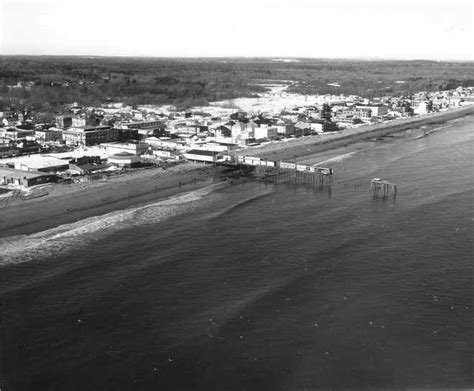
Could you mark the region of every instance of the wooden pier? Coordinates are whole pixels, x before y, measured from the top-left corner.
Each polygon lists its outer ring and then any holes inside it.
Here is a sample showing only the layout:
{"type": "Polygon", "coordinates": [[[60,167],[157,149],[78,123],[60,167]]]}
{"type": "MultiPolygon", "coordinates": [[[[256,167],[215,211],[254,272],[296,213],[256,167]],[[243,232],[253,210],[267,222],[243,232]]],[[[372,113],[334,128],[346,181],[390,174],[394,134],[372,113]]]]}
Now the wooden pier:
{"type": "MultiPolygon", "coordinates": [[[[283,183],[288,183],[296,185],[303,185],[312,186],[320,188],[331,185],[332,181],[333,170],[331,168],[310,166],[306,165],[298,165],[294,163],[276,162],[264,160],[258,162],[254,160],[252,165],[255,167],[255,177],[267,183],[272,183],[276,184],[283,183]]],[[[240,162],[244,164],[246,162],[240,162]]]]}
{"type": "Polygon", "coordinates": [[[380,198],[387,199],[391,195],[395,201],[397,193],[397,186],[393,183],[391,183],[381,178],[373,178],[371,181],[371,185],[372,195],[374,199],[380,198]]]}

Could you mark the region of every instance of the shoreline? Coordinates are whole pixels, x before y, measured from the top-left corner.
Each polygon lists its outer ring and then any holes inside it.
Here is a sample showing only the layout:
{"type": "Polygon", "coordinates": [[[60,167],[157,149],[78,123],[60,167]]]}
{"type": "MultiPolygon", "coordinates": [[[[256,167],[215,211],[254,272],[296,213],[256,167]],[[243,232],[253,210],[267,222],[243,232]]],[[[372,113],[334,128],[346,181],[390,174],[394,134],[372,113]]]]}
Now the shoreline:
{"type": "Polygon", "coordinates": [[[161,169],[151,169],[126,173],[120,176],[103,181],[80,183],[65,185],[57,184],[52,186],[49,194],[42,197],[25,200],[18,200],[5,207],[0,208],[0,238],[19,235],[31,234],[49,229],[65,224],[76,222],[92,216],[99,216],[110,212],[161,200],[183,193],[200,189],[214,183],[222,182],[220,167],[206,166],[190,163],[186,163],[181,165],[169,168],[165,171],[161,169]]]}
{"type": "Polygon", "coordinates": [[[341,131],[329,134],[307,136],[283,142],[276,142],[260,146],[247,148],[241,151],[238,151],[237,155],[241,155],[254,156],[271,160],[281,160],[288,159],[299,158],[319,152],[327,151],[343,147],[352,144],[390,135],[398,132],[430,125],[438,125],[448,121],[465,117],[474,114],[474,105],[468,105],[442,112],[426,114],[414,117],[399,119],[380,124],[362,126],[358,128],[345,129],[341,131]]]}
{"type": "MultiPolygon", "coordinates": [[[[48,190],[49,194],[41,197],[24,200],[15,200],[8,205],[0,205],[0,238],[19,235],[26,235],[50,229],[64,224],[76,222],[92,216],[99,216],[110,212],[161,200],[186,192],[199,189],[214,183],[223,182],[223,167],[188,162],[164,170],[156,168],[127,172],[118,176],[104,180],[66,185],[62,184],[52,185],[48,190]]],[[[410,129],[415,129],[425,126],[437,125],[474,114],[474,105],[436,114],[402,120],[395,123],[386,123],[358,128],[329,135],[333,137],[323,139],[319,136],[313,136],[246,149],[237,153],[269,158],[272,160],[297,159],[301,160],[316,153],[325,152],[320,158],[326,160],[329,151],[333,151],[374,139],[410,129]]]]}

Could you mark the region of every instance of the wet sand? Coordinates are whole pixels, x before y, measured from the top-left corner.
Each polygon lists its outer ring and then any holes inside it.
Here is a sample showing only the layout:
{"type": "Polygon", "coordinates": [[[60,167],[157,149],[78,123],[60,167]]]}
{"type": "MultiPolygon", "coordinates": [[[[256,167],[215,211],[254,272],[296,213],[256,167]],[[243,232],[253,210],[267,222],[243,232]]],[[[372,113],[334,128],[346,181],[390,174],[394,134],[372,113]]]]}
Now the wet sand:
{"type": "MultiPolygon", "coordinates": [[[[68,223],[122,209],[132,206],[159,200],[184,192],[195,190],[214,182],[223,180],[222,168],[202,164],[184,163],[165,170],[158,168],[134,170],[106,180],[72,184],[68,185],[60,184],[52,185],[47,188],[48,196],[24,200],[18,199],[6,202],[4,197],[0,200],[0,237],[33,233],[68,223]]],[[[240,152],[241,155],[259,156],[273,160],[282,160],[304,162],[305,158],[317,153],[321,161],[331,158],[331,155],[349,153],[359,148],[371,140],[424,126],[433,127],[454,119],[469,116],[469,120],[473,119],[474,105],[440,113],[347,130],[334,134],[319,136],[310,136],[285,142],[274,143],[255,148],[250,148],[240,152]]]]}
{"type": "Polygon", "coordinates": [[[17,199],[9,203],[4,201],[0,209],[0,237],[32,233],[55,227],[64,224],[74,222],[92,216],[101,215],[115,210],[124,209],[131,206],[163,199],[180,193],[194,190],[221,179],[220,168],[201,164],[186,163],[166,169],[156,168],[132,171],[104,180],[70,184],[54,184],[46,188],[49,194],[45,196],[26,200],[17,199]]]}
{"type": "Polygon", "coordinates": [[[239,155],[255,156],[272,160],[286,160],[292,162],[295,158],[300,161],[303,156],[311,155],[317,152],[323,152],[352,145],[359,142],[363,142],[382,137],[385,137],[405,130],[418,128],[425,126],[438,125],[448,121],[466,116],[470,116],[474,114],[474,105],[458,107],[457,108],[442,112],[395,120],[389,122],[373,125],[368,125],[327,134],[307,136],[282,142],[271,143],[261,146],[248,148],[244,151],[240,151],[239,155]]]}

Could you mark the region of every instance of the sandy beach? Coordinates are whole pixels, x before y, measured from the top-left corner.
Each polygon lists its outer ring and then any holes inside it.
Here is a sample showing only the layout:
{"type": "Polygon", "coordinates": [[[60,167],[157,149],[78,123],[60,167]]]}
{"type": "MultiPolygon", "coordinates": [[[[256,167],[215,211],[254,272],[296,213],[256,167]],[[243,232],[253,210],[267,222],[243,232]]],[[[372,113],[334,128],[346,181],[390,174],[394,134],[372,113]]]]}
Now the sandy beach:
{"type": "Polygon", "coordinates": [[[387,136],[410,129],[414,129],[426,126],[441,124],[448,121],[474,114],[474,105],[469,105],[442,112],[434,113],[407,118],[399,119],[379,124],[362,126],[357,128],[349,128],[342,131],[326,134],[307,136],[282,142],[268,144],[260,146],[248,148],[244,151],[240,151],[239,155],[255,156],[272,160],[284,160],[293,161],[294,158],[301,160],[302,157],[316,153],[335,149],[356,143],[387,136]]]}
{"type": "Polygon", "coordinates": [[[131,206],[160,200],[181,193],[198,189],[217,181],[221,181],[220,168],[202,164],[184,163],[164,170],[160,168],[145,169],[126,172],[118,176],[104,180],[70,184],[52,184],[44,189],[48,192],[46,196],[24,200],[18,199],[0,204],[0,237],[31,233],[40,231],[64,224],[74,222],[92,216],[101,215],[115,210],[124,209],[131,206]]]}
{"type": "MultiPolygon", "coordinates": [[[[191,191],[225,179],[221,167],[192,163],[184,163],[164,170],[160,168],[154,168],[135,170],[104,180],[70,184],[53,184],[44,189],[48,194],[44,196],[27,200],[0,198],[0,237],[33,233],[90,217],[146,203],[153,202],[185,192],[191,191]]],[[[241,155],[259,156],[274,160],[283,160],[304,162],[306,157],[318,153],[318,162],[330,162],[333,156],[351,153],[368,141],[391,135],[411,129],[424,127],[427,131],[439,124],[469,116],[467,120],[472,120],[474,112],[474,105],[434,114],[353,129],[349,129],[337,133],[319,136],[309,136],[284,142],[278,142],[240,151],[241,155]]]]}

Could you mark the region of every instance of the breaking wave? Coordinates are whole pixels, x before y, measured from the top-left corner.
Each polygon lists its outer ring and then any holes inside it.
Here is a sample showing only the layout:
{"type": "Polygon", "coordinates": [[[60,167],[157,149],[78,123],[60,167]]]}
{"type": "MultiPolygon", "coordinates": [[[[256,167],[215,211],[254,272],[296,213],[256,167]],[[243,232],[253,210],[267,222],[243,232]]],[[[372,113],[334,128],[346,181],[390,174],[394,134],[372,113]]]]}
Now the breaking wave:
{"type": "Polygon", "coordinates": [[[66,224],[34,234],[0,238],[0,246],[2,255],[0,266],[17,263],[25,262],[58,254],[71,249],[83,246],[84,240],[91,241],[96,241],[108,234],[131,227],[158,223],[167,219],[193,211],[199,206],[198,202],[208,195],[228,185],[224,183],[219,183],[200,189],[168,198],[154,203],[108,213],[103,215],[90,217],[73,223],[66,224]]]}
{"type": "Polygon", "coordinates": [[[331,163],[335,163],[340,162],[351,157],[361,151],[354,151],[352,152],[336,156],[326,160],[325,160],[312,165],[315,166],[320,166],[323,164],[331,163]]]}

